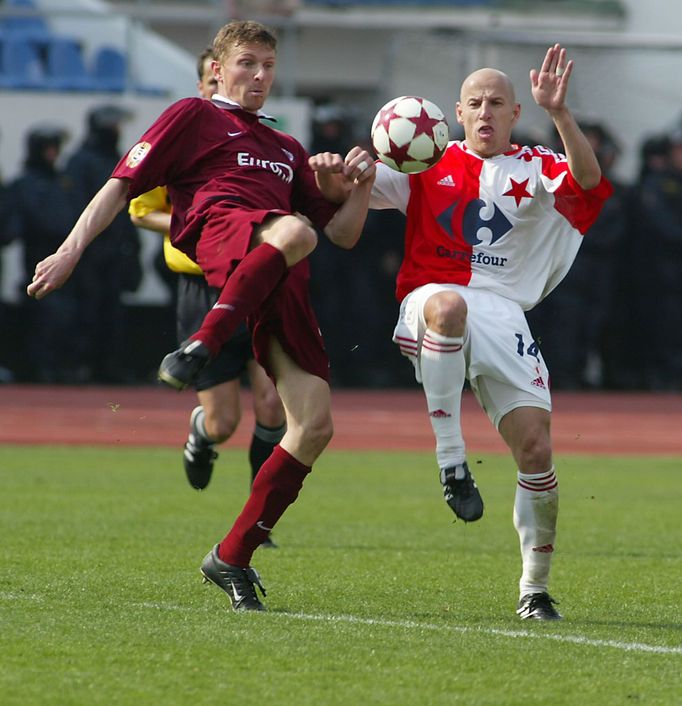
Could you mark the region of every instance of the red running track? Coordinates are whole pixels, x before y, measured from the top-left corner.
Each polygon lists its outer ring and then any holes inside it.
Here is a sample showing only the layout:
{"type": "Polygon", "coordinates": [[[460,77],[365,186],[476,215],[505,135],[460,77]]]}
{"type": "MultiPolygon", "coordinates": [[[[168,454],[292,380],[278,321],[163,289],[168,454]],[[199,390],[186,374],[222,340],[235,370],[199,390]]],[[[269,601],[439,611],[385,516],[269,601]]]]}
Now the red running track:
{"type": "MultiPolygon", "coordinates": [[[[161,387],[60,387],[25,385],[0,385],[0,444],[74,444],[144,446],[179,446],[185,442],[189,413],[196,403],[193,392],[178,393],[161,387]]],[[[554,393],[553,432],[554,448],[557,453],[577,453],[682,455],[682,395],[661,395],[642,393],[563,393],[554,393]]],[[[332,395],[335,435],[330,448],[356,449],[432,450],[434,445],[422,392],[417,387],[413,390],[369,391],[335,390],[332,395]]],[[[463,428],[469,451],[505,452],[506,448],[471,394],[466,392],[463,403],[463,428]]],[[[246,447],[249,443],[253,421],[249,392],[245,391],[242,399],[244,408],[242,423],[229,444],[236,447],[246,447]]]]}

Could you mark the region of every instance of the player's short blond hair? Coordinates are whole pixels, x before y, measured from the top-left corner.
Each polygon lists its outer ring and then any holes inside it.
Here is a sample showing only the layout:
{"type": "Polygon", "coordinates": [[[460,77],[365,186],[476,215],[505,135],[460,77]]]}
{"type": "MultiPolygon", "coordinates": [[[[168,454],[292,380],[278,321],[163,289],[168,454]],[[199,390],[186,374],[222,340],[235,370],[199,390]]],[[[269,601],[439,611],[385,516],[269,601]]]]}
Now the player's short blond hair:
{"type": "Polygon", "coordinates": [[[223,26],[218,32],[213,43],[213,52],[216,60],[222,64],[236,46],[251,45],[261,45],[276,51],[277,38],[269,28],[258,22],[248,20],[244,21],[234,20],[223,26]]]}

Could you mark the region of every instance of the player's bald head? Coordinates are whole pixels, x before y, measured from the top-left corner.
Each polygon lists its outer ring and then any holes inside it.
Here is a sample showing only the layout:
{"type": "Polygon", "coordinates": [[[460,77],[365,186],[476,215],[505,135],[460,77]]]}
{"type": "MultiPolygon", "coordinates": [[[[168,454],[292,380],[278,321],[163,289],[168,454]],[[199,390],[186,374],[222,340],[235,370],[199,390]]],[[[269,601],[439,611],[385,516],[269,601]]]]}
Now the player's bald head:
{"type": "Polygon", "coordinates": [[[521,106],[516,102],[514,88],[508,76],[497,69],[483,68],[472,73],[464,81],[461,88],[460,99],[456,105],[457,120],[463,126],[467,147],[485,158],[502,154],[510,148],[512,127],[519,121],[521,106]]]}
{"type": "Polygon", "coordinates": [[[464,102],[468,96],[479,93],[482,91],[495,93],[504,95],[512,104],[516,102],[514,86],[509,78],[504,72],[491,68],[482,68],[471,73],[463,82],[460,91],[460,101],[464,102]]]}

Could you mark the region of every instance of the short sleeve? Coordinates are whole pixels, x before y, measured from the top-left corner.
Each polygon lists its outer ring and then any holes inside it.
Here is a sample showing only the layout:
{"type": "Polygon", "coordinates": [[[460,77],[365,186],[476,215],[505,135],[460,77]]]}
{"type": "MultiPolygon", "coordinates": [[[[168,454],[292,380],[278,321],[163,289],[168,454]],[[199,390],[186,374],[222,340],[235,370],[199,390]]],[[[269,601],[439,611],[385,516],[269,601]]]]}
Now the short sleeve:
{"type": "Polygon", "coordinates": [[[196,144],[200,131],[201,114],[203,98],[186,98],[175,103],[165,110],[120,161],[112,173],[112,177],[129,180],[129,197],[134,198],[156,187],[172,181],[175,174],[183,170],[196,152],[196,144]]]}

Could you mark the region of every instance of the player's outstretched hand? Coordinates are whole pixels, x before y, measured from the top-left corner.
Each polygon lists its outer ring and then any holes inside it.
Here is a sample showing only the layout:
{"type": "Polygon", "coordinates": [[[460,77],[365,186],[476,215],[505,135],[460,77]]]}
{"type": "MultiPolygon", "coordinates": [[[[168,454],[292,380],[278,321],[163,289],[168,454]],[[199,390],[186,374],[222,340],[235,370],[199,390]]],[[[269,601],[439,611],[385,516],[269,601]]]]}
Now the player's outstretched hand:
{"type": "Polygon", "coordinates": [[[573,69],[573,60],[567,61],[566,57],[567,53],[558,43],[547,50],[543,63],[539,71],[531,69],[530,73],[531,89],[534,100],[541,107],[550,112],[563,110],[570,76],[573,69]]]}
{"type": "Polygon", "coordinates": [[[343,203],[355,185],[372,178],[376,172],[374,160],[367,150],[357,146],[352,148],[344,158],[338,153],[323,152],[313,155],[309,158],[309,165],[315,173],[318,186],[326,198],[337,203],[343,203]]]}
{"type": "Polygon", "coordinates": [[[27,294],[36,299],[42,299],[53,291],[60,288],[69,278],[78,261],[78,256],[67,251],[61,251],[53,254],[41,261],[36,265],[35,272],[31,282],[27,288],[27,294]]]}
{"type": "Polygon", "coordinates": [[[312,170],[317,173],[326,173],[337,174],[343,172],[344,164],[343,158],[339,153],[321,152],[309,157],[309,164],[312,170]]]}
{"type": "Polygon", "coordinates": [[[348,182],[343,175],[345,164],[342,156],[338,153],[322,152],[309,157],[309,165],[315,174],[315,176],[318,187],[326,199],[335,203],[343,203],[347,199],[353,184],[348,182]]]}
{"type": "Polygon", "coordinates": [[[319,175],[326,174],[340,174],[350,183],[358,183],[371,177],[376,168],[373,158],[368,151],[356,145],[348,153],[344,159],[339,153],[324,152],[313,155],[309,158],[309,164],[312,170],[319,175]]]}

